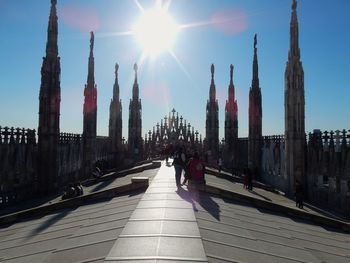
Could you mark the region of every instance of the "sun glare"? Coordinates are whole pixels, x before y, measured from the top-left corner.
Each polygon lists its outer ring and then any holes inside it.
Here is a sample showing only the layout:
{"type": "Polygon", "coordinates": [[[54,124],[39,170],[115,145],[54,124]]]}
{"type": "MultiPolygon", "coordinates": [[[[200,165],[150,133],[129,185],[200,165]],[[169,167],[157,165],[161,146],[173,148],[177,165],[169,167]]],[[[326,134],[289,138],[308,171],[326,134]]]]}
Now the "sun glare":
{"type": "Polygon", "coordinates": [[[179,28],[171,17],[167,12],[166,8],[156,7],[155,8],[147,11],[144,11],[135,26],[133,31],[137,40],[141,45],[146,55],[154,58],[164,51],[170,51],[176,39],[176,36],[179,30],[179,28]]]}

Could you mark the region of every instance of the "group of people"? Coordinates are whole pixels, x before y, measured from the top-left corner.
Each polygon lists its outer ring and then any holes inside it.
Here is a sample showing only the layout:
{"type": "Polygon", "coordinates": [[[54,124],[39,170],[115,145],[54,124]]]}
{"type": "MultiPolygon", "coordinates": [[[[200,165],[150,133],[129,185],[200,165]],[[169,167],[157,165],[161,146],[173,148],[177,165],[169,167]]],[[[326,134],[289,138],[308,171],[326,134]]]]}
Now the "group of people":
{"type": "Polygon", "coordinates": [[[175,176],[176,184],[178,188],[185,184],[189,181],[194,184],[198,185],[205,184],[204,174],[205,172],[205,168],[199,156],[198,152],[194,152],[193,155],[187,155],[182,147],[178,147],[175,151],[173,155],[174,159],[173,164],[175,171],[175,176]],[[181,176],[183,170],[185,171],[184,175],[184,179],[181,185],[181,176]]]}

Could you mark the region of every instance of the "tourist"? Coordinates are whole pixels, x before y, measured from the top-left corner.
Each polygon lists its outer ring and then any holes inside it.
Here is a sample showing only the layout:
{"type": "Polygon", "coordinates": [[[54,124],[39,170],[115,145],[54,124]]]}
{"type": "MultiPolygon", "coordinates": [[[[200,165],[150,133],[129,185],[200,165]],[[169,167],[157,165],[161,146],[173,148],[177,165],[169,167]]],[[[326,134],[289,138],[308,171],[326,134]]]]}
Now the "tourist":
{"type": "Polygon", "coordinates": [[[247,179],[246,178],[247,182],[247,188],[248,190],[252,190],[253,188],[253,184],[252,180],[253,180],[252,176],[252,172],[250,168],[248,166],[245,170],[245,175],[247,179]]]}
{"type": "Polygon", "coordinates": [[[186,162],[186,158],[184,153],[182,147],[180,147],[175,151],[174,155],[174,159],[173,163],[175,171],[175,174],[176,184],[179,189],[181,185],[181,177],[182,171],[184,167],[186,162]]]}
{"type": "Polygon", "coordinates": [[[199,156],[198,152],[195,152],[193,156],[190,160],[188,165],[188,169],[191,179],[191,183],[200,184],[201,184],[205,183],[204,174],[205,169],[203,164],[200,159],[199,156]]]}
{"type": "Polygon", "coordinates": [[[222,159],[223,158],[219,157],[218,162],[218,170],[219,174],[220,174],[222,167],[222,162],[223,164],[222,159]]]}
{"type": "Polygon", "coordinates": [[[296,179],[295,188],[296,205],[299,208],[303,209],[303,187],[301,183],[297,180],[296,179]]]}

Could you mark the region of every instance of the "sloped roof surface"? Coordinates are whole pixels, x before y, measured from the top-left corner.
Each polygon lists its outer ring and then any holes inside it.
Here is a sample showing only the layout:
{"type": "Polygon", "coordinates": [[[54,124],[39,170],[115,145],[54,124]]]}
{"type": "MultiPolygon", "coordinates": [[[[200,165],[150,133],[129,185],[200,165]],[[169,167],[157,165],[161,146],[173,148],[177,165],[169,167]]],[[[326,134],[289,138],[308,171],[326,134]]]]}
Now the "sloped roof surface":
{"type": "Polygon", "coordinates": [[[209,262],[345,262],[350,262],[350,235],[333,231],[310,223],[294,219],[268,211],[237,202],[214,197],[207,194],[201,194],[199,198],[198,212],[196,214],[197,221],[206,254],[209,262]]]}
{"type": "Polygon", "coordinates": [[[95,260],[98,262],[106,257],[125,225],[128,219],[138,203],[142,194],[136,194],[117,197],[103,202],[93,203],[73,209],[68,209],[40,218],[22,222],[0,229],[0,258],[5,262],[61,262],[79,262],[95,260]]]}

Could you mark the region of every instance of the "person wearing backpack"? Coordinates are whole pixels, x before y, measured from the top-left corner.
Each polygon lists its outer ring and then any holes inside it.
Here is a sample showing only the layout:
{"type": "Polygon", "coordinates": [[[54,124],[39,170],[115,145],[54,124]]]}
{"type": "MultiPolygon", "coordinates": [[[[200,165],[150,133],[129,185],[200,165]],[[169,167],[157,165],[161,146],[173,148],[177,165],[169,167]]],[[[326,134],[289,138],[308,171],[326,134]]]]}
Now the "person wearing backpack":
{"type": "Polygon", "coordinates": [[[173,163],[175,171],[175,174],[176,184],[179,189],[181,186],[181,177],[182,171],[185,165],[186,161],[186,157],[184,153],[182,148],[181,147],[177,149],[174,154],[174,159],[173,163]]]}

